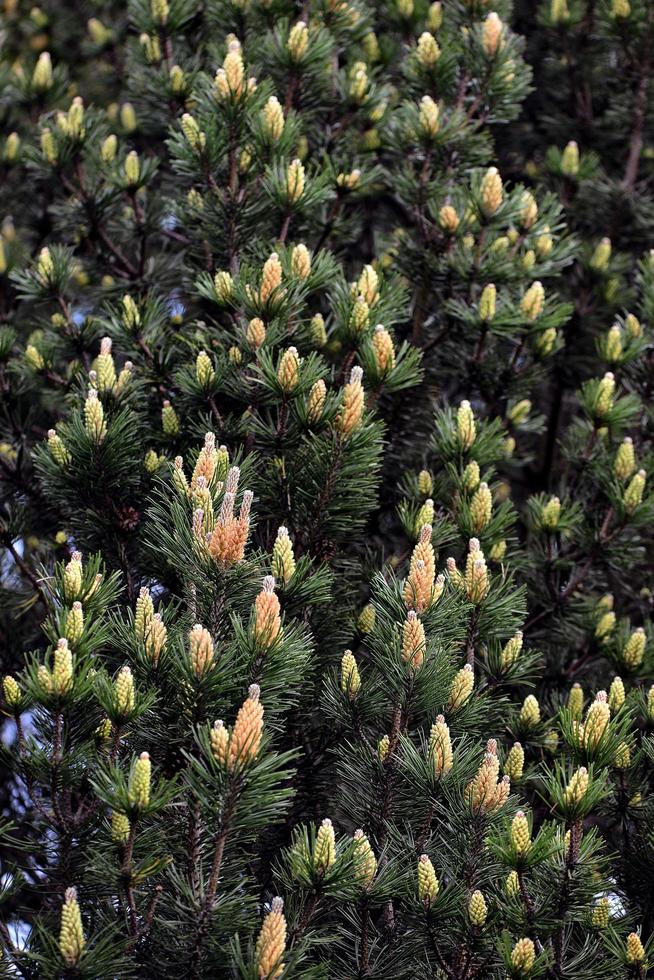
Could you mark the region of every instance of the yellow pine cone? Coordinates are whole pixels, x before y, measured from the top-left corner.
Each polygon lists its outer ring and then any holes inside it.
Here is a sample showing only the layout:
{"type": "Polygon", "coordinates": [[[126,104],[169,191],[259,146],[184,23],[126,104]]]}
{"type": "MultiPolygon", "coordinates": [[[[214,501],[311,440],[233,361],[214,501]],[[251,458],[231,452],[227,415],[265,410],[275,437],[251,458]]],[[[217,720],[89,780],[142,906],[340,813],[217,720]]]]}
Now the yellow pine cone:
{"type": "Polygon", "coordinates": [[[419,118],[421,133],[427,137],[434,137],[438,132],[440,127],[439,118],[439,106],[430,96],[426,95],[421,98],[419,113],[419,118]]]}
{"type": "Polygon", "coordinates": [[[349,96],[356,102],[361,102],[364,100],[368,86],[368,77],[366,64],[360,61],[354,63],[349,72],[349,96]]]}
{"type": "Polygon", "coordinates": [[[374,304],[378,297],[379,287],[379,278],[373,266],[369,264],[364,266],[357,282],[356,295],[362,297],[365,302],[370,306],[374,304]]]}
{"type": "Polygon", "coordinates": [[[526,319],[533,322],[540,316],[543,310],[545,295],[544,289],[540,281],[535,281],[526,291],[521,300],[521,310],[526,319]]]}
{"type": "Polygon", "coordinates": [[[293,547],[287,528],[283,526],[279,527],[273,548],[272,559],[272,569],[274,577],[285,585],[290,581],[295,571],[296,565],[294,556],[293,547]]]}
{"type": "Polygon", "coordinates": [[[517,942],[513,948],[511,956],[511,964],[514,969],[519,971],[523,975],[528,975],[533,968],[535,961],[535,947],[533,941],[528,938],[522,938],[517,942]]]}
{"type": "Polygon", "coordinates": [[[31,83],[35,92],[41,93],[45,92],[52,87],[53,81],[53,73],[51,57],[48,52],[42,52],[39,56],[35,67],[32,74],[31,83]]]}
{"type": "Polygon", "coordinates": [[[540,523],[542,529],[550,532],[555,530],[558,526],[561,509],[561,503],[559,498],[554,495],[543,507],[540,516],[540,523]]]}
{"type": "Polygon", "coordinates": [[[628,743],[623,742],[618,746],[613,759],[613,766],[618,769],[626,769],[630,767],[631,763],[631,751],[628,743]]]}
{"type": "Polygon", "coordinates": [[[434,66],[440,56],[440,48],[434,36],[430,32],[426,31],[419,36],[416,48],[416,58],[423,67],[430,68],[434,66]]]}
{"type": "Polygon", "coordinates": [[[162,26],[167,23],[169,14],[169,8],[167,0],[151,0],[150,5],[151,16],[154,22],[158,25],[162,26]]]}
{"type": "Polygon", "coordinates": [[[210,732],[210,741],[212,754],[215,760],[223,767],[227,768],[230,736],[222,720],[216,720],[210,732]]]}
{"type": "Polygon", "coordinates": [[[37,348],[32,344],[28,344],[25,350],[25,358],[26,362],[31,369],[36,372],[42,370],[45,366],[45,360],[37,348]]]}
{"type": "Polygon", "coordinates": [[[513,819],[511,827],[511,843],[517,856],[523,856],[527,854],[531,847],[531,835],[527,818],[523,811],[519,809],[513,819]]]}
{"type": "Polygon", "coordinates": [[[446,723],[443,715],[438,715],[435,722],[431,728],[429,740],[429,749],[430,757],[433,762],[435,774],[439,777],[447,773],[452,769],[453,761],[453,754],[449,728],[446,723]]]}
{"type": "Polygon", "coordinates": [[[350,650],[346,650],[341,661],[340,687],[350,700],[354,699],[358,693],[361,683],[360,675],[355,657],[350,650]]]}
{"type": "Polygon", "coordinates": [[[75,601],[71,609],[67,614],[65,630],[66,638],[71,645],[75,646],[81,638],[84,627],[84,619],[82,605],[80,601],[75,601]]]}
{"type": "Polygon", "coordinates": [[[449,711],[457,711],[467,702],[471,695],[474,685],[474,674],[471,665],[467,664],[455,674],[450,690],[447,707],[449,711]]]}
{"type": "Polygon", "coordinates": [[[632,475],[636,467],[636,462],[633,441],[630,437],[626,437],[618,448],[614,461],[613,468],[614,473],[618,479],[624,482],[632,475]]]}
{"type": "Polygon", "coordinates": [[[300,200],[304,193],[305,187],[305,170],[300,160],[295,158],[288,167],[286,177],[286,196],[289,203],[296,203],[300,200]]]}
{"type": "MultiPolygon", "coordinates": [[[[210,556],[222,565],[230,565],[243,559],[249,530],[249,518],[253,495],[251,491],[244,492],[238,517],[233,513],[240,472],[239,467],[231,467],[226,475],[225,490],[218,518],[210,537],[206,541],[210,556]]],[[[201,543],[204,548],[204,538],[201,543]]]]}
{"type": "Polygon", "coordinates": [[[524,191],[521,198],[521,209],[520,218],[522,226],[526,229],[531,228],[535,221],[538,215],[538,205],[533,195],[528,191],[524,191]]]}
{"type": "Polygon", "coordinates": [[[501,807],[507,800],[510,789],[510,778],[505,775],[499,782],[499,761],[497,757],[497,746],[495,740],[491,739],[488,743],[484,759],[476,775],[466,788],[465,797],[469,803],[474,813],[489,813],[501,807]]]}
{"type": "Polygon", "coordinates": [[[111,829],[111,833],[112,839],[116,844],[125,844],[129,838],[130,832],[130,824],[129,820],[125,814],[119,811],[112,812],[111,829]]]}
{"type": "Polygon", "coordinates": [[[271,647],[281,632],[280,606],[279,601],[274,591],[275,585],[275,580],[273,576],[266,576],[263,580],[262,590],[255,599],[254,614],[254,629],[253,633],[255,642],[263,649],[267,650],[271,647]]]}
{"type": "Polygon", "coordinates": [[[279,293],[282,277],[282,267],[277,253],[273,252],[265,262],[262,271],[260,294],[259,294],[261,303],[264,304],[279,293]]]}
{"type": "Polygon", "coordinates": [[[212,637],[208,630],[200,624],[195,624],[189,633],[189,657],[192,669],[197,677],[201,677],[211,668],[214,658],[214,646],[212,637]]]}
{"type": "Polygon", "coordinates": [[[106,427],[103,407],[98,397],[98,391],[94,388],[90,388],[84,406],[84,414],[85,428],[88,435],[94,442],[99,443],[103,440],[106,434],[106,427]]]}
{"type": "Polygon", "coordinates": [[[52,675],[52,683],[53,691],[59,695],[63,695],[69,692],[72,687],[73,681],[73,672],[72,653],[65,638],[60,638],[54,653],[52,675]]]}
{"type": "Polygon", "coordinates": [[[483,25],[482,38],[482,44],[486,55],[490,58],[494,56],[501,47],[502,34],[504,26],[497,13],[491,11],[486,18],[483,25]]]}
{"type": "Polygon", "coordinates": [[[644,962],[645,958],[645,951],[640,938],[637,933],[633,932],[628,935],[626,942],[626,955],[627,963],[632,964],[640,964],[644,962]]]}
{"type": "Polygon", "coordinates": [[[307,51],[309,43],[309,35],[307,26],[303,21],[299,21],[290,31],[287,43],[287,49],[292,61],[296,63],[300,61],[307,51]]]}
{"type": "Polygon", "coordinates": [[[213,88],[214,95],[218,101],[227,100],[231,98],[238,99],[244,95],[248,87],[245,77],[245,68],[238,41],[234,39],[228,44],[228,51],[221,67],[217,71],[214,79],[213,88]]]}
{"type": "Polygon", "coordinates": [[[441,27],[443,18],[442,9],[442,4],[440,0],[436,0],[436,2],[432,2],[429,7],[427,18],[427,24],[430,30],[435,31],[441,27]]]}
{"type": "Polygon", "coordinates": [[[148,587],[142,587],[136,602],[134,621],[134,630],[137,640],[145,641],[154,613],[154,606],[148,587]]]}
{"type": "Polygon", "coordinates": [[[299,377],[300,361],[296,347],[289,347],[283,354],[280,360],[278,368],[277,377],[282,390],[287,394],[293,391],[297,386],[299,382],[299,377]]]}
{"type": "Polygon", "coordinates": [[[480,532],[490,521],[492,517],[492,495],[487,483],[481,482],[473,496],[470,505],[470,513],[473,529],[476,533],[480,532]]]}
{"type": "Polygon", "coordinates": [[[555,328],[551,327],[543,331],[537,337],[535,343],[537,353],[542,357],[546,357],[550,355],[553,349],[557,339],[557,332],[555,328]]]}
{"type": "Polygon", "coordinates": [[[616,617],[614,611],[607,611],[601,615],[596,625],[594,634],[596,638],[603,641],[607,640],[615,629],[616,621],[616,617]]]}
{"type": "Polygon", "coordinates": [[[359,829],[354,832],[353,839],[355,844],[354,851],[354,863],[356,875],[362,886],[366,887],[371,883],[375,876],[377,869],[377,861],[368,837],[364,834],[363,830],[359,829]]]}
{"type": "Polygon", "coordinates": [[[129,666],[123,666],[120,670],[115,681],[114,688],[114,709],[120,716],[125,717],[133,712],[135,707],[135,693],[133,676],[129,666]]]}
{"type": "Polygon", "coordinates": [[[336,420],[336,429],[342,438],[348,438],[361,424],[364,406],[364,391],[362,383],[363,371],[361,367],[354,367],[351,372],[349,381],[344,387],[343,391],[341,408],[336,420]]]}
{"type": "MultiPolygon", "coordinates": [[[[211,432],[206,432],[204,444],[198,455],[194,468],[191,480],[191,488],[194,489],[198,486],[198,481],[203,477],[206,486],[211,484],[215,474],[218,461],[218,452],[215,445],[215,435],[211,432]]],[[[221,447],[221,451],[225,451],[225,447],[221,447]]],[[[209,502],[211,506],[211,497],[209,497],[209,502]]]]}
{"type": "Polygon", "coordinates": [[[3,679],[3,692],[5,701],[9,707],[16,708],[20,703],[22,695],[20,687],[16,680],[10,675],[6,675],[3,679]]]}
{"type": "Polygon", "coordinates": [[[510,872],[506,879],[505,886],[506,891],[509,896],[516,896],[520,894],[520,886],[517,872],[515,870],[510,872]]]}
{"type": "Polygon", "coordinates": [[[620,361],[623,353],[622,330],[618,324],[614,324],[607,333],[604,346],[604,355],[606,360],[610,363],[614,364],[620,361]]]}
{"type": "Polygon", "coordinates": [[[40,147],[43,156],[51,166],[55,166],[58,162],[57,146],[51,130],[46,126],[42,131],[40,139],[40,147]]]}
{"type": "MultiPolygon", "coordinates": [[[[478,550],[471,550],[468,556],[465,575],[465,587],[467,596],[470,602],[478,605],[487,595],[490,588],[490,583],[486,563],[482,552],[478,550]]],[[[477,539],[471,539],[471,543],[477,539]]]]}
{"type": "Polygon", "coordinates": [[[631,670],[635,670],[642,664],[644,657],[647,641],[647,637],[643,628],[637,628],[630,636],[622,651],[621,655],[623,663],[631,670]]]}
{"type": "Polygon", "coordinates": [[[59,939],[59,951],[64,961],[68,967],[73,967],[78,964],[85,950],[85,942],[80,909],[77,898],[77,893],[74,887],[66,888],[61,914],[61,919],[59,939]]]}
{"type": "Polygon", "coordinates": [[[606,692],[600,691],[596,696],[595,700],[588,709],[583,727],[583,743],[587,748],[592,749],[596,748],[608,726],[610,719],[610,709],[608,704],[606,692]]]}
{"type": "Polygon", "coordinates": [[[249,689],[247,698],[239,710],[229,741],[228,767],[233,769],[255,760],[259,754],[263,730],[263,720],[264,708],[260,701],[260,687],[254,683],[249,689]]]}
{"type": "Polygon", "coordinates": [[[613,407],[613,401],[615,390],[615,379],[612,372],[606,372],[597,387],[594,409],[595,415],[598,419],[604,418],[613,407]]]}
{"type": "Polygon", "coordinates": [[[415,611],[409,611],[402,628],[402,656],[405,662],[409,663],[414,669],[419,669],[423,664],[426,647],[426,638],[423,624],[419,620],[415,611]]]}
{"type": "MultiPolygon", "coordinates": [[[[378,744],[378,754],[379,758],[382,763],[385,761],[388,756],[390,748],[390,740],[388,735],[384,735],[380,740],[378,744]]],[[[654,702],[654,696],[653,698],[653,704],[654,702]]],[[[654,684],[653,689],[654,691],[654,684]]]]}
{"type": "Polygon", "coordinates": [[[369,603],[362,609],[357,620],[357,630],[364,635],[368,635],[373,632],[376,620],[376,614],[374,606],[369,603]]]}
{"type": "Polygon", "coordinates": [[[249,345],[256,350],[263,345],[266,338],[266,331],[264,323],[258,316],[249,321],[246,333],[246,339],[249,345]]]}
{"type": "Polygon", "coordinates": [[[579,767],[573,774],[568,782],[565,792],[565,802],[569,805],[576,805],[581,803],[588,789],[589,781],[588,770],[584,767],[579,767]]]}
{"type": "Polygon", "coordinates": [[[517,661],[522,650],[523,642],[523,634],[519,630],[514,636],[507,641],[502,650],[501,658],[502,668],[506,670],[517,661]]]}
{"type": "Polygon", "coordinates": [[[503,201],[504,193],[502,179],[497,168],[492,167],[487,170],[481,184],[481,201],[483,210],[486,216],[492,216],[500,207],[503,201]]]}
{"type": "Polygon", "coordinates": [[[53,693],[53,681],[51,673],[45,665],[39,665],[37,673],[37,679],[41,689],[44,694],[48,695],[53,693]]]}
{"type": "Polygon", "coordinates": [[[640,469],[632,478],[623,495],[623,504],[628,514],[632,514],[641,503],[642,501],[646,480],[646,473],[644,469],[640,469]]]}
{"type": "Polygon", "coordinates": [[[358,296],[352,308],[348,322],[349,329],[356,335],[362,334],[368,329],[370,317],[369,305],[362,296],[358,296]]]}
{"type": "Polygon", "coordinates": [[[419,510],[415,523],[415,533],[419,535],[423,527],[428,525],[431,526],[434,518],[434,503],[432,499],[428,498],[419,510]]]}
{"type": "Polygon", "coordinates": [[[443,231],[449,234],[454,234],[459,226],[460,220],[454,208],[449,204],[441,207],[438,218],[439,224],[443,231]]]}
{"type": "Polygon", "coordinates": [[[268,100],[261,113],[264,133],[271,142],[278,142],[283,133],[285,122],[283,110],[279,101],[275,96],[271,96],[268,100]]]}
{"type": "Polygon", "coordinates": [[[140,809],[147,807],[150,801],[151,785],[151,764],[148,752],[142,752],[132,766],[128,783],[128,798],[131,806],[140,809]]]}
{"type": "Polygon", "coordinates": [[[629,335],[634,338],[638,338],[642,336],[642,325],[638,319],[634,314],[629,313],[625,318],[625,326],[629,335]]]}
{"type": "Polygon", "coordinates": [[[387,330],[379,323],[375,328],[372,340],[377,369],[380,375],[384,376],[395,367],[395,352],[393,342],[391,337],[387,330]]]}
{"type": "Polygon", "coordinates": [[[570,177],[574,177],[578,174],[579,166],[579,153],[578,144],[574,141],[569,141],[563,151],[561,161],[561,169],[564,175],[570,177]]]}
{"type": "Polygon", "coordinates": [[[143,465],[147,473],[151,475],[154,474],[165,461],[165,456],[158,456],[155,450],[151,449],[146,452],[143,465]]]}
{"type": "Polygon", "coordinates": [[[483,893],[476,889],[471,895],[468,907],[468,914],[471,924],[479,928],[483,927],[486,921],[488,912],[486,902],[483,893]]]}
{"type": "Polygon", "coordinates": [[[132,150],[128,154],[125,160],[124,167],[124,176],[126,181],[129,186],[134,187],[139,183],[140,175],[140,162],[139,157],[136,151],[132,150]]]}
{"type": "Polygon", "coordinates": [[[486,323],[492,321],[495,316],[496,310],[496,286],[492,283],[485,286],[482,292],[479,303],[479,316],[480,320],[486,323]]]}
{"type": "Polygon", "coordinates": [[[165,435],[175,438],[180,432],[180,423],[176,412],[169,400],[164,400],[161,413],[162,428],[165,435]]]}
{"type": "Polygon", "coordinates": [[[220,302],[225,303],[230,299],[233,291],[233,279],[229,272],[221,270],[214,275],[214,288],[216,297],[220,302]]]}
{"type": "Polygon", "coordinates": [[[524,700],[519,715],[519,720],[522,725],[527,728],[534,728],[540,721],[540,707],[538,702],[534,695],[528,695],[524,700]]]}
{"type": "Polygon", "coordinates": [[[256,942],[255,955],[258,973],[260,980],[274,980],[284,972],[285,965],[282,959],[285,951],[287,930],[286,920],[283,914],[283,900],[279,897],[275,897],[271,904],[271,910],[265,917],[256,942]]]}
{"type": "Polygon", "coordinates": [[[594,927],[600,929],[604,929],[608,927],[610,918],[609,907],[609,901],[607,897],[603,897],[598,900],[593,909],[591,921],[594,927]]]}
{"type": "Polygon", "coordinates": [[[622,680],[619,676],[615,676],[611,684],[609,691],[609,707],[612,713],[616,713],[623,705],[625,701],[625,689],[622,680]]]}
{"type": "Polygon", "coordinates": [[[419,859],[417,872],[418,880],[418,898],[426,905],[430,905],[436,898],[439,891],[439,883],[432,863],[427,854],[422,854],[419,859]]]}
{"type": "Polygon", "coordinates": [[[313,316],[310,322],[311,339],[314,346],[320,350],[327,342],[327,336],[325,324],[322,314],[318,313],[313,316]]]}
{"type": "Polygon", "coordinates": [[[64,467],[68,465],[71,461],[71,456],[61,439],[54,429],[50,429],[47,434],[48,438],[48,447],[53,458],[57,462],[59,466],[64,467]]]}
{"type": "Polygon", "coordinates": [[[507,543],[505,539],[501,539],[493,544],[489,553],[490,559],[497,562],[502,562],[506,554],[507,547],[507,543]]]}
{"type": "Polygon", "coordinates": [[[612,248],[610,239],[605,237],[599,242],[594,251],[590,261],[590,267],[596,271],[604,271],[607,267],[610,260],[612,248]]]}
{"type": "Polygon", "coordinates": [[[567,707],[573,718],[580,719],[583,711],[584,695],[583,689],[579,683],[575,683],[569,691],[567,702],[567,707]]]}
{"type": "Polygon", "coordinates": [[[456,420],[457,435],[459,444],[462,450],[467,451],[472,445],[476,437],[476,426],[474,416],[469,401],[465,400],[461,402],[457,411],[456,420]]]}
{"type": "Polygon", "coordinates": [[[209,387],[215,378],[215,370],[211,359],[205,350],[201,350],[197,355],[195,368],[196,372],[196,379],[199,385],[204,388],[209,387]]]}
{"type": "Polygon", "coordinates": [[[544,259],[552,250],[554,243],[553,237],[549,232],[548,226],[545,226],[544,231],[536,238],[536,249],[539,258],[544,259]]]}
{"type": "Polygon", "coordinates": [[[329,870],[335,862],[336,856],[336,852],[335,833],[333,827],[332,822],[328,817],[322,821],[317,833],[313,855],[313,866],[315,870],[322,874],[329,870]]]}
{"type": "Polygon", "coordinates": [[[418,491],[423,496],[429,496],[432,494],[434,487],[433,478],[430,472],[426,470],[422,470],[418,475],[418,491]]]}
{"type": "Polygon", "coordinates": [[[300,279],[307,279],[311,271],[311,256],[307,247],[303,244],[298,244],[293,249],[291,259],[291,268],[293,276],[300,279]]]}
{"type": "Polygon", "coordinates": [[[309,394],[307,408],[307,416],[310,423],[316,423],[322,417],[326,396],[326,386],[324,380],[320,379],[312,386],[309,394]]]}
{"type": "Polygon", "coordinates": [[[509,776],[512,782],[517,782],[522,777],[524,769],[524,759],[525,761],[524,751],[520,742],[515,742],[507,755],[504,764],[504,773],[509,776]]]}
{"type": "Polygon", "coordinates": [[[116,382],[116,372],[113,357],[111,352],[112,348],[112,340],[108,337],[104,337],[101,342],[101,346],[99,355],[95,360],[94,367],[96,374],[97,389],[101,392],[107,391],[113,388],[116,382]]]}

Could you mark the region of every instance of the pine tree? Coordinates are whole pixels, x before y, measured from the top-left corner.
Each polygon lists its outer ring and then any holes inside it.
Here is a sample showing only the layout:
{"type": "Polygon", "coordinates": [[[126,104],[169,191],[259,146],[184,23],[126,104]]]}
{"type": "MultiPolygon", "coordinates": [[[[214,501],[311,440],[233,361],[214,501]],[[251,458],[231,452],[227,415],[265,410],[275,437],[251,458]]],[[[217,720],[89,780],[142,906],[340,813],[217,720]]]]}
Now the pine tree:
{"type": "Polygon", "coordinates": [[[651,602],[651,327],[654,286],[647,179],[652,22],[648,3],[547,2],[534,13],[505,2],[319,3],[143,0],[71,10],[4,4],[0,378],[1,589],[4,624],[2,890],[3,975],[31,977],[453,978],[645,976],[653,953],[654,765],[651,602]]]}

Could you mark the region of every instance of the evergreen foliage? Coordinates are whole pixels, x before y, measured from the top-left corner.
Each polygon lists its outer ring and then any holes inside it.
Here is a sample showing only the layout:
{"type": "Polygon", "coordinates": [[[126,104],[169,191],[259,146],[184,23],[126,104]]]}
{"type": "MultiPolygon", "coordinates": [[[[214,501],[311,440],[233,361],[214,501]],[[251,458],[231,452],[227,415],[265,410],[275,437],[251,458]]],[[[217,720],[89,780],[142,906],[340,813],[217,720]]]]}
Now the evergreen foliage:
{"type": "Polygon", "coordinates": [[[67,5],[5,0],[2,27],[0,185],[0,607],[3,650],[1,976],[33,978],[451,978],[644,978],[654,955],[654,675],[652,616],[654,252],[652,192],[654,9],[648,0],[427,1],[141,0],[67,5]]]}

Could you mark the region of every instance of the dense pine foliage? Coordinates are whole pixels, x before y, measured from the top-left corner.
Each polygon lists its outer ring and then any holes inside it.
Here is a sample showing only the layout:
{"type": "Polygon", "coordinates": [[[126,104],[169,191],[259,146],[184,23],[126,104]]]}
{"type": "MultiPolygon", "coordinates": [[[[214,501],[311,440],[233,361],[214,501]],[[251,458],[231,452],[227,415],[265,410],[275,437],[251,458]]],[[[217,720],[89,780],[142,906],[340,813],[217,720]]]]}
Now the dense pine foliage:
{"type": "Polygon", "coordinates": [[[654,478],[654,5],[648,0],[313,0],[149,0],[72,2],[4,0],[0,36],[0,647],[3,654],[0,849],[1,977],[457,980],[644,978],[654,957],[654,637],[652,629],[654,478]]]}

